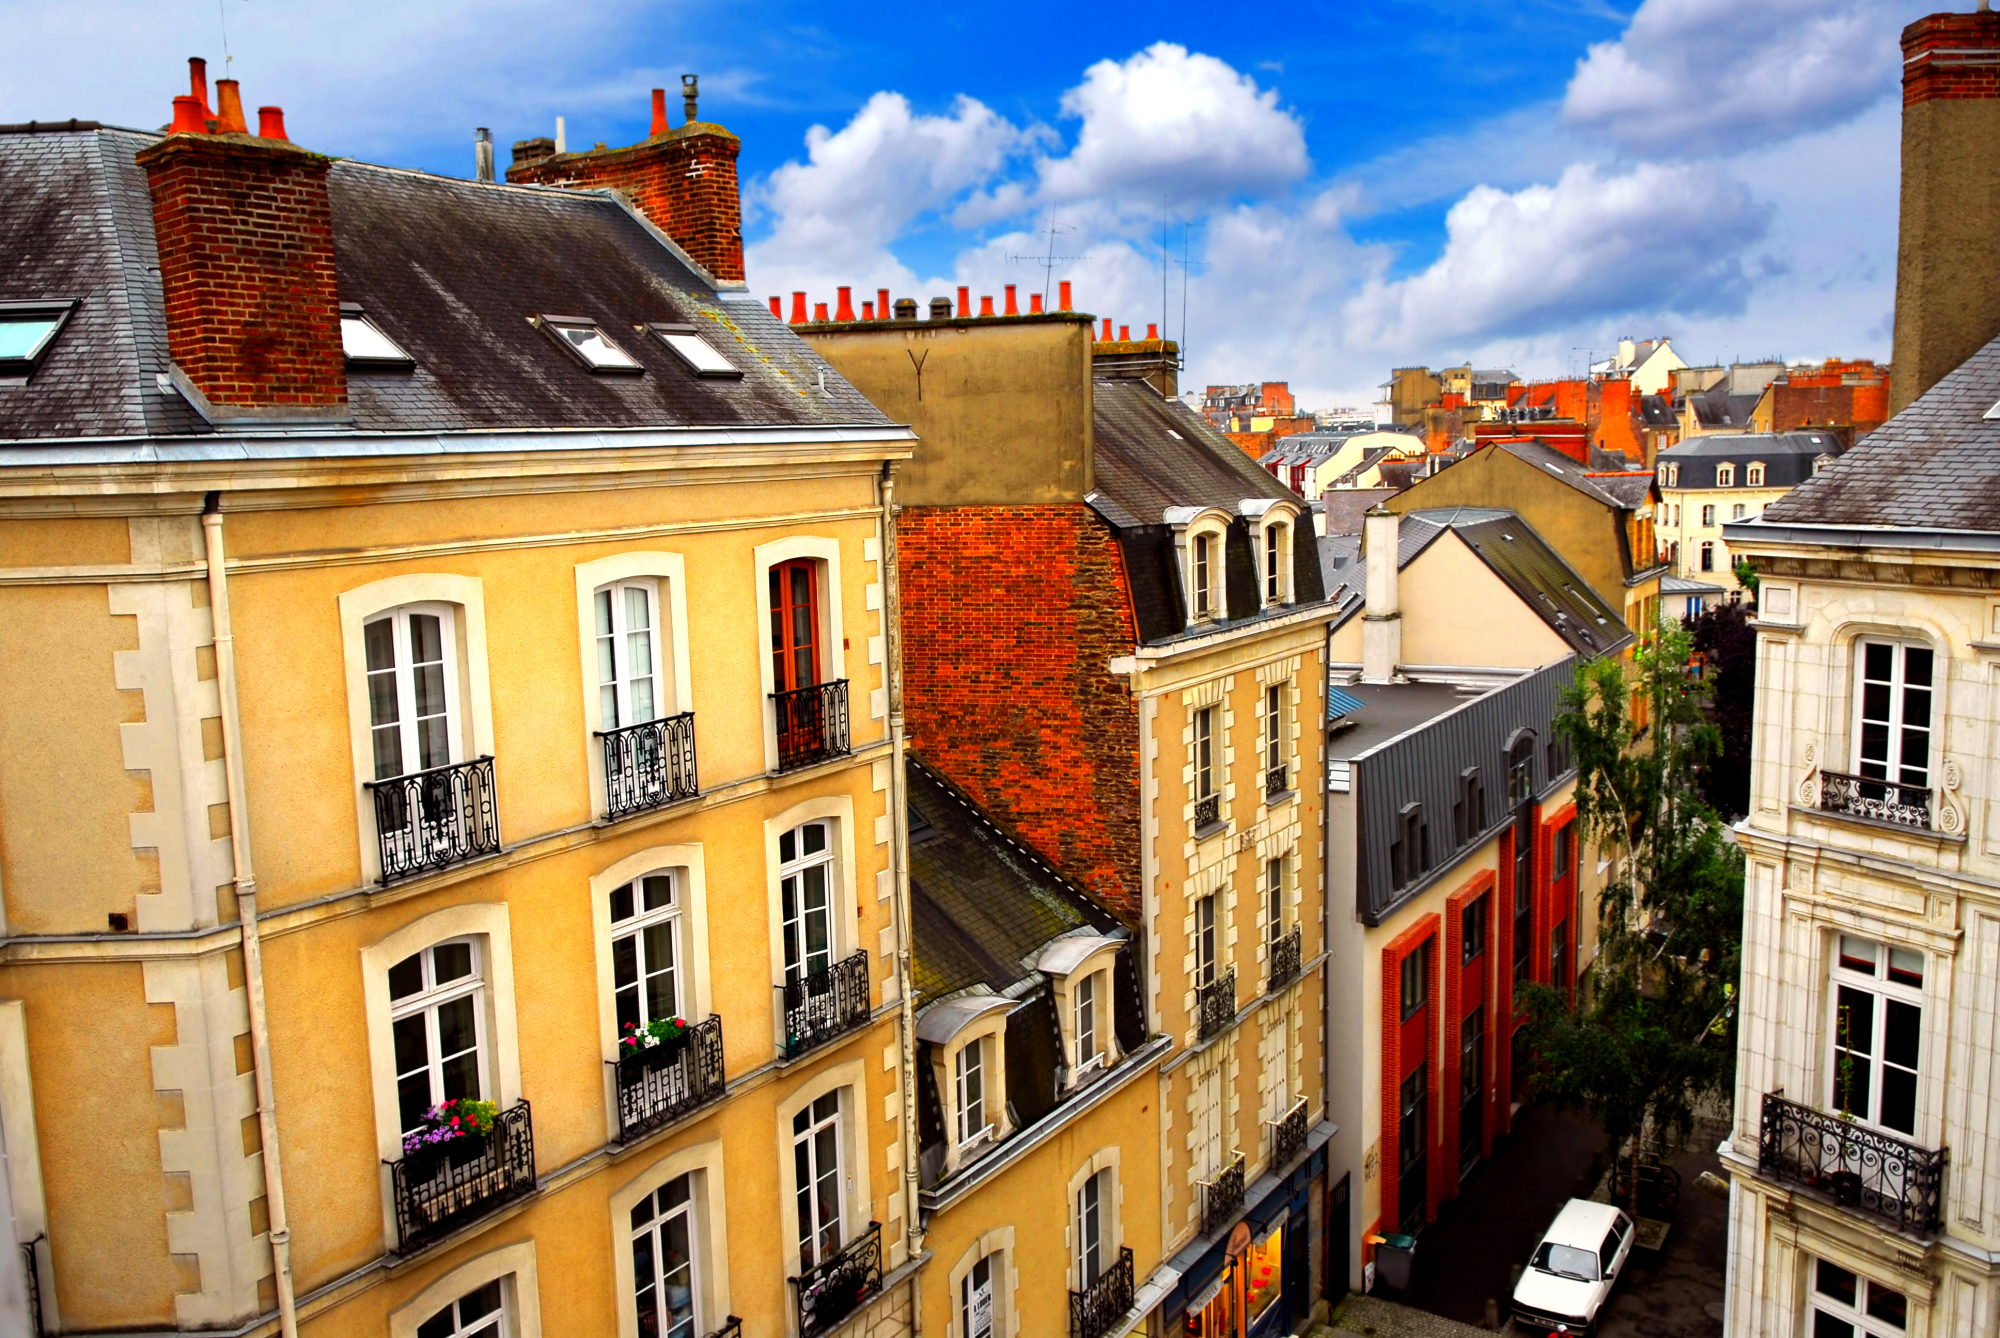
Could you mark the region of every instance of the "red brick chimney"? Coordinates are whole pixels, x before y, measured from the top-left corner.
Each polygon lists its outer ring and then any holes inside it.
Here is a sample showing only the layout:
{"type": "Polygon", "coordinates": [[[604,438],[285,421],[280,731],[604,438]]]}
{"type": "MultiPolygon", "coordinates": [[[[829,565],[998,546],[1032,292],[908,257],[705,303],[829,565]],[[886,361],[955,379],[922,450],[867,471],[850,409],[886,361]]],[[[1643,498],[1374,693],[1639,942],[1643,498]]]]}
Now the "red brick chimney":
{"type": "MultiPolygon", "coordinates": [[[[346,417],[345,363],[340,332],[331,215],[326,183],[328,160],[280,139],[178,128],[214,120],[182,111],[194,95],[177,99],[176,130],[140,152],[136,160],[146,171],[152,200],[172,363],[190,388],[208,403],[196,405],[211,419],[324,420],[346,417]]],[[[225,81],[224,114],[240,125],[242,117],[233,82],[225,81]]],[[[282,127],[282,112],[269,107],[263,125],[282,127]]]]}
{"type": "Polygon", "coordinates": [[[718,124],[697,122],[692,115],[696,104],[694,76],[683,77],[684,103],[690,118],[681,128],[666,128],[664,90],[653,90],[654,133],[637,145],[620,149],[524,156],[521,144],[506,175],[509,182],[581,189],[613,188],[622,192],[656,226],[720,282],[739,283],[744,279],[741,209],[737,171],[740,140],[718,124]]]}

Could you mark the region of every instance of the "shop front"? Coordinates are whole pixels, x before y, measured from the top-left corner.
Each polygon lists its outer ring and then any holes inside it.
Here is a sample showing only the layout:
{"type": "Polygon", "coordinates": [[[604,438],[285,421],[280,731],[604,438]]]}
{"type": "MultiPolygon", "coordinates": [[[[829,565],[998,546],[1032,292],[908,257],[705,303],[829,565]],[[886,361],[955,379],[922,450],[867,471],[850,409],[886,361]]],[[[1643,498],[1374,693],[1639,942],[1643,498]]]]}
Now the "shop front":
{"type": "Polygon", "coordinates": [[[1272,1338],[1297,1331],[1326,1289],[1324,1250],[1317,1247],[1326,1227],[1326,1143],[1334,1127],[1323,1123],[1309,1135],[1307,1152],[1292,1166],[1260,1177],[1245,1196],[1246,1205],[1238,1221],[1190,1243],[1173,1259],[1181,1278],[1163,1306],[1164,1332],[1195,1338],[1272,1338]]]}

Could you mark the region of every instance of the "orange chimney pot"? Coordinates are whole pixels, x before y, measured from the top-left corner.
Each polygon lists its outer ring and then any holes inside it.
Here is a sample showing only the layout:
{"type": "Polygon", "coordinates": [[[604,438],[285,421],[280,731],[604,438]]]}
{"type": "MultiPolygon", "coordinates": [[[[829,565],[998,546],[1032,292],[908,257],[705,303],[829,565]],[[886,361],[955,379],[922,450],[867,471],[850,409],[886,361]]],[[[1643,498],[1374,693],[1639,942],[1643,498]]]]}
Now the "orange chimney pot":
{"type": "Polygon", "coordinates": [[[190,95],[195,99],[206,119],[209,115],[209,101],[205,59],[198,57],[189,58],[190,78],[190,95]]]}
{"type": "Polygon", "coordinates": [[[180,95],[173,99],[174,114],[170,133],[207,134],[207,124],[201,102],[193,95],[180,95]]]}
{"type": "Polygon", "coordinates": [[[814,304],[814,323],[828,323],[828,304],[822,302],[814,304]]]}
{"type": "Polygon", "coordinates": [[[1059,282],[1059,310],[1066,312],[1072,309],[1072,292],[1071,281],[1065,280],[1059,282]]]}
{"type": "Polygon", "coordinates": [[[769,299],[769,307],[774,318],[783,320],[782,297],[773,294],[769,299]]]}
{"type": "Polygon", "coordinates": [[[259,136],[263,138],[288,141],[282,109],[276,106],[264,106],[259,108],[259,136]]]}
{"type": "Polygon", "coordinates": [[[1030,294],[1030,315],[1036,315],[1043,314],[1043,302],[1041,294],[1030,294]]]}
{"type": "Polygon", "coordinates": [[[968,286],[958,286],[957,291],[957,314],[961,317],[970,317],[969,292],[968,286]]]}
{"type": "Polygon", "coordinates": [[[1146,338],[1149,341],[1156,341],[1159,339],[1158,328],[1156,323],[1148,323],[1146,338]]]}
{"type": "Polygon", "coordinates": [[[877,319],[888,320],[891,315],[891,309],[890,290],[886,288],[879,288],[875,305],[877,319]]]}
{"type": "Polygon", "coordinates": [[[796,324],[802,324],[807,322],[807,294],[803,291],[796,291],[792,294],[793,300],[792,313],[789,323],[796,324]]]}
{"type": "Polygon", "coordinates": [[[835,319],[843,322],[851,322],[855,320],[855,314],[851,298],[852,288],[848,286],[839,286],[837,290],[837,307],[835,313],[835,319]]]}
{"type": "Polygon", "coordinates": [[[985,317],[991,317],[995,315],[993,298],[989,295],[982,295],[981,299],[980,316],[985,317]]]}
{"type": "Polygon", "coordinates": [[[233,79],[223,79],[216,82],[218,99],[217,118],[217,133],[248,134],[241,102],[239,82],[233,79]]]}
{"type": "Polygon", "coordinates": [[[1128,325],[1119,325],[1119,342],[1129,342],[1130,338],[1128,325]]]}
{"type": "Polygon", "coordinates": [[[862,314],[861,319],[865,321],[873,321],[875,318],[875,307],[873,301],[868,300],[864,300],[862,307],[862,314]]]}
{"type": "Polygon", "coordinates": [[[1010,316],[1019,315],[1016,296],[1016,284],[1007,284],[1004,289],[1005,295],[1004,314],[1010,316]]]}
{"type": "Polygon", "coordinates": [[[651,89],[652,107],[652,119],[648,138],[664,134],[669,128],[665,101],[666,93],[664,88],[651,89]]]}
{"type": "Polygon", "coordinates": [[[1110,342],[1112,337],[1112,322],[1111,318],[1104,318],[1103,330],[1101,338],[1102,342],[1110,342]]]}

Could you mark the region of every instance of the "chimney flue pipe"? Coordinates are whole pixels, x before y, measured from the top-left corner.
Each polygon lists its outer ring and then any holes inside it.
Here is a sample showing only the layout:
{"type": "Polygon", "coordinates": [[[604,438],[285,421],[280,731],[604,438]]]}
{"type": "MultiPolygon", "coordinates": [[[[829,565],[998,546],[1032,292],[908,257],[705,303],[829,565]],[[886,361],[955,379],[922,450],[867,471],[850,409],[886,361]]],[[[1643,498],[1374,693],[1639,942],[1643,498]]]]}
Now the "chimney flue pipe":
{"type": "Polygon", "coordinates": [[[663,88],[652,89],[652,118],[649,138],[663,134],[669,129],[665,98],[666,94],[663,88]]]}
{"type": "Polygon", "coordinates": [[[697,121],[698,76],[691,73],[682,75],[682,89],[686,119],[689,125],[697,121]]]}
{"type": "Polygon", "coordinates": [[[475,131],[475,180],[484,184],[493,184],[495,180],[494,152],[490,128],[480,127],[475,131]]]}
{"type": "Polygon", "coordinates": [[[1373,683],[1397,682],[1402,649],[1399,594],[1399,516],[1378,505],[1364,516],[1363,555],[1366,562],[1366,598],[1363,628],[1363,681],[1373,683]]]}

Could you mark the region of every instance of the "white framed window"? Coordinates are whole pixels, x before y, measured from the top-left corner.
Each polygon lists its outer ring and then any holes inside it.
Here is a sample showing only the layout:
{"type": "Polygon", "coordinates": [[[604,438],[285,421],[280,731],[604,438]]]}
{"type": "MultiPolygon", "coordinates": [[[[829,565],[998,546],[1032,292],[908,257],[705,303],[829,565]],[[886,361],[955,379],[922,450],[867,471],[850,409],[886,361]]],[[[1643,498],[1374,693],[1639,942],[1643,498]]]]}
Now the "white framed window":
{"type": "Polygon", "coordinates": [[[486,1099],[492,1088],[485,1051],[485,986],[480,939],[469,937],[438,943],[406,957],[389,968],[388,977],[400,1134],[421,1127],[426,1112],[442,1102],[459,1099],[486,1099]]]}
{"type": "Polygon", "coordinates": [[[1722,488],[1733,487],[1735,483],[1735,465],[1726,463],[1716,466],[1716,486],[1722,488]]]}
{"type": "Polygon", "coordinates": [[[1706,504],[1701,509],[1701,525],[1705,528],[1714,528],[1716,521],[1716,507],[1712,504],[1706,504]]]}
{"type": "Polygon", "coordinates": [[[1765,486],[1766,466],[1761,462],[1753,462],[1746,467],[1746,486],[1754,488],[1765,486]]]}
{"type": "Polygon", "coordinates": [[[1217,967],[1217,896],[1211,894],[1198,898],[1194,908],[1195,981],[1198,986],[1207,986],[1214,983],[1217,967]]]}
{"type": "Polygon", "coordinates": [[[685,1017],[690,1012],[683,940],[683,899],[679,894],[678,879],[672,870],[652,873],[616,887],[608,894],[615,1010],[618,1035],[658,1020],[685,1017]]]}
{"type": "Polygon", "coordinates": [[[1076,1196],[1077,1267],[1082,1288],[1087,1289],[1098,1281],[1111,1262],[1112,1244],[1108,1235],[1108,1199],[1111,1193],[1109,1170],[1100,1170],[1085,1179],[1076,1196]]]}
{"type": "Polygon", "coordinates": [[[1742,503],[1737,503],[1732,506],[1731,517],[1732,521],[1739,521],[1745,519],[1748,511],[1747,505],[1742,503]]]}
{"type": "Polygon", "coordinates": [[[513,1331],[508,1319],[506,1290],[501,1279],[494,1279],[443,1307],[417,1327],[417,1338],[509,1338],[513,1331]]]}
{"type": "Polygon", "coordinates": [[[645,1196],[630,1210],[631,1242],[637,1333],[648,1338],[695,1338],[701,1307],[701,1268],[696,1256],[699,1232],[692,1174],[682,1174],[645,1196]]]}
{"type": "Polygon", "coordinates": [[[990,1135],[994,1126],[988,1122],[985,1051],[986,1040],[979,1038],[968,1042],[957,1051],[954,1063],[954,1108],[957,1144],[962,1151],[990,1135]]]}
{"type": "Polygon", "coordinates": [[[1918,787],[1928,787],[1935,658],[1931,647],[1901,642],[1863,641],[1857,644],[1857,676],[1854,768],[1860,776],[1918,787]]]}
{"type": "Polygon", "coordinates": [[[1716,544],[1712,541],[1703,541],[1699,547],[1699,571],[1710,572],[1715,570],[1715,564],[1716,544]]]}
{"type": "Polygon", "coordinates": [[[1285,935],[1285,887],[1286,859],[1282,856],[1269,858],[1264,865],[1264,895],[1268,941],[1275,942],[1285,935]]]}
{"type": "Polygon", "coordinates": [[[1287,766],[1284,705],[1290,684],[1275,683],[1266,685],[1261,706],[1265,752],[1266,788],[1276,793],[1289,785],[1289,777],[1278,774],[1287,766]],[[1282,781],[1273,787],[1271,781],[1282,781]]]}
{"type": "Polygon", "coordinates": [[[1811,1329],[1808,1338],[1902,1338],[1908,1322],[1906,1295],[1863,1278],[1829,1261],[1815,1258],[1812,1262],[1810,1305],[1811,1329]]]}
{"type": "Polygon", "coordinates": [[[1194,718],[1194,750],[1195,796],[1198,800],[1215,796],[1215,719],[1218,707],[1207,706],[1197,709],[1194,718]]]}
{"type": "Polygon", "coordinates": [[[779,873],[783,942],[784,980],[790,985],[830,968],[836,955],[834,904],[834,855],[829,821],[814,821],[801,824],[779,836],[779,873]]]}
{"type": "Polygon", "coordinates": [[[1886,944],[1847,934],[1836,934],[1830,1026],[1831,1049],[1829,1105],[1832,1110],[1904,1135],[1915,1136],[1922,1039],[1925,956],[1921,951],[1886,944]]]}
{"type": "Polygon", "coordinates": [[[994,1309],[997,1275],[1002,1261],[998,1253],[983,1255],[965,1275],[960,1284],[960,1333],[967,1338],[995,1338],[994,1309]]]}
{"type": "Polygon", "coordinates": [[[1225,1162],[1225,1113],[1223,1107],[1223,1066],[1219,1062],[1198,1076],[1194,1084],[1194,1126],[1195,1142],[1193,1171],[1196,1181],[1208,1181],[1220,1172],[1225,1162]]]}
{"type": "Polygon", "coordinates": [[[1290,586],[1288,572],[1290,553],[1290,528],[1282,521],[1267,521],[1263,527],[1263,595],[1267,606],[1289,602],[1290,586]]]}
{"type": "Polygon", "coordinates": [[[599,728],[605,731],[658,719],[668,698],[661,682],[659,599],[656,581],[644,579],[619,582],[593,592],[594,641],[599,699],[599,728]]]}
{"type": "Polygon", "coordinates": [[[1076,1051],[1076,1071],[1078,1075],[1103,1063],[1103,1049],[1100,1038],[1102,1001],[1101,972],[1093,972],[1077,979],[1072,990],[1072,1005],[1076,1051]]]}
{"type": "Polygon", "coordinates": [[[792,1124],[794,1174],[801,1269],[837,1254],[845,1243],[841,1092],[837,1090],[823,1094],[794,1114],[792,1124]]]}
{"type": "Polygon", "coordinates": [[[382,780],[446,765],[463,758],[456,647],[457,641],[455,610],[447,604],[423,604],[394,609],[363,624],[373,779],[382,780]]]}
{"type": "Polygon", "coordinates": [[[1214,535],[1196,534],[1191,540],[1193,577],[1192,582],[1193,615],[1197,620],[1211,618],[1214,612],[1213,583],[1214,552],[1219,546],[1214,535]]]}
{"type": "Polygon", "coordinates": [[[1671,463],[1666,466],[1666,486],[1678,488],[1678,463],[1671,463]]]}

